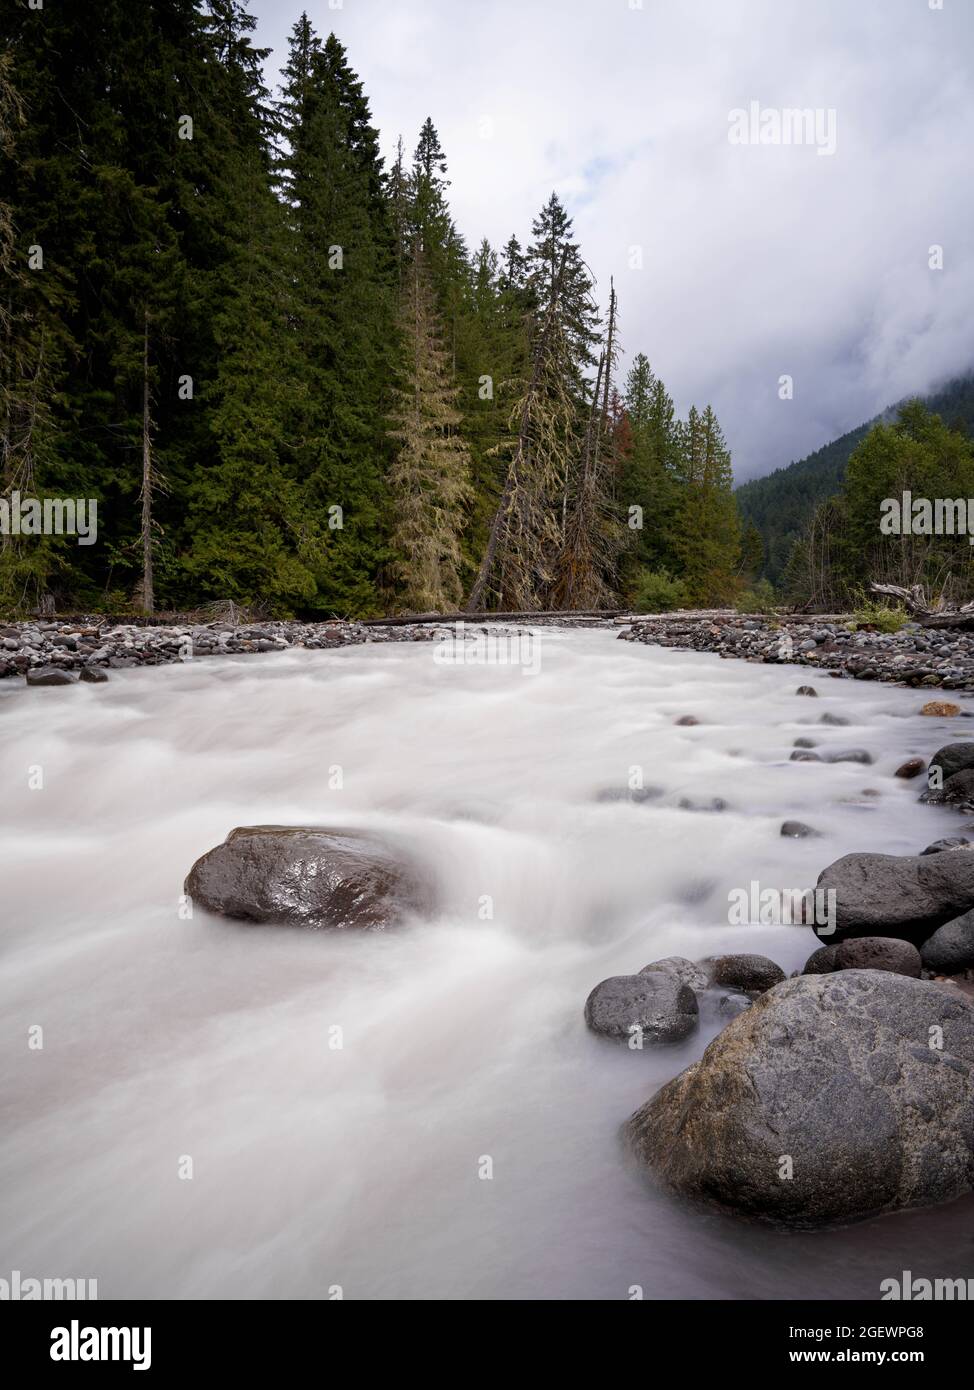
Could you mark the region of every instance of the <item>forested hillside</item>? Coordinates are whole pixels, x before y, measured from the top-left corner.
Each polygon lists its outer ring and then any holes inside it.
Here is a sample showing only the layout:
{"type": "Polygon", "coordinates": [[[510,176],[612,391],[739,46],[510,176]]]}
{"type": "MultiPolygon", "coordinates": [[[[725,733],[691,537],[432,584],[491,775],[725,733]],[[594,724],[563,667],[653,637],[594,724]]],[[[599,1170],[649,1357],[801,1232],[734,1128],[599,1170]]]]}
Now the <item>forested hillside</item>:
{"type": "MultiPolygon", "coordinates": [[[[877,421],[868,421],[798,461],[738,487],[735,494],[743,518],[754,525],[761,534],[765,552],[762,574],[775,585],[779,584],[785,572],[794,543],[805,534],[817,507],[840,490],[850,458],[877,421]]],[[[974,433],[974,375],[967,374],[952,381],[923,399],[928,409],[940,415],[947,425],[974,433]]],[[[877,420],[890,421],[895,418],[898,407],[892,406],[877,420]]]]}
{"type": "Polygon", "coordinates": [[[761,558],[754,533],[742,535],[731,487],[731,455],[709,406],[677,420],[669,393],[641,353],[623,382],[616,374],[626,321],[612,285],[596,286],[556,192],[500,247],[465,241],[450,213],[448,161],[431,118],[387,167],[365,92],[340,41],[316,35],[306,15],[294,26],[281,90],[271,93],[249,15],[233,0],[105,0],[97,5],[5,6],[0,31],[0,262],[6,282],[0,311],[0,486],[3,498],[94,498],[98,503],[98,544],[80,547],[70,535],[2,534],[0,604],[6,612],[82,608],[116,612],[182,610],[226,599],[276,614],[365,616],[387,611],[598,606],[734,600],[761,558]]]}

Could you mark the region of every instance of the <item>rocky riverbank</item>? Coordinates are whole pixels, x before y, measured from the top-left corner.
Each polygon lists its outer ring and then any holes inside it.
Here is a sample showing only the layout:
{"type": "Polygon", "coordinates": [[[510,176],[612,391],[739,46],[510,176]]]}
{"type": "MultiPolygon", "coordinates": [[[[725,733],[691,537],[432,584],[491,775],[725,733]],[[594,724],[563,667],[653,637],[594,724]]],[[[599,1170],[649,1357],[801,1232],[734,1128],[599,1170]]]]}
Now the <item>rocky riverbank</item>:
{"type": "Polygon", "coordinates": [[[819,669],[831,677],[892,682],[910,686],[974,691],[974,634],[945,629],[931,630],[910,622],[893,635],[872,630],[853,630],[853,622],[771,621],[767,619],[731,614],[704,619],[677,617],[634,618],[619,636],[624,640],[740,658],[754,662],[800,664],[819,669]]]}
{"type": "Polygon", "coordinates": [[[220,621],[205,623],[112,623],[93,617],[75,621],[27,621],[0,625],[0,678],[24,678],[29,685],[62,685],[80,679],[103,679],[107,670],[166,664],[210,656],[261,654],[297,648],[332,649],[367,642],[422,642],[434,638],[437,628],[415,624],[383,627],[340,621],[320,622],[266,621],[243,624],[220,621]]]}
{"type": "MultiPolygon", "coordinates": [[[[974,1191],[974,844],[959,834],[935,841],[916,856],[850,853],[822,870],[815,889],[831,901],[830,919],[813,925],[820,944],[791,978],[765,956],[737,955],[694,961],[675,956],[649,963],[638,974],[610,977],[593,988],[584,1010],[587,1027],[608,1041],[639,1051],[685,1040],[703,1019],[721,1028],[700,1059],[661,1088],[624,1126],[625,1147],[646,1172],[676,1194],[736,1214],[782,1226],[813,1228],[848,1223],[895,1210],[939,1204],[974,1191]]],[[[933,754],[920,801],[970,810],[974,741],[949,744],[933,754]]]]}

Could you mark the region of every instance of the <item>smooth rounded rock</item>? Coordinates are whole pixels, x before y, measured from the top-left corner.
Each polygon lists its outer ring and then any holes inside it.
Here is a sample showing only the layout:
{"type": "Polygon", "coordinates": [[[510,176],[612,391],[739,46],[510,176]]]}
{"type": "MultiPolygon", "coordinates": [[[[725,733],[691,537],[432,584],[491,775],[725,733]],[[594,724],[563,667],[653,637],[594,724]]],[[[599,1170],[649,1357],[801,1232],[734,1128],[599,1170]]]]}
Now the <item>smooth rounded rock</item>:
{"type": "Polygon", "coordinates": [[[689,959],[675,956],[654,961],[640,970],[639,974],[644,974],[660,972],[671,976],[688,985],[695,990],[703,990],[708,987],[709,977],[705,969],[689,959]]]}
{"type": "Polygon", "coordinates": [[[909,856],[860,853],[843,856],[825,869],[818,877],[817,888],[826,894],[834,892],[836,932],[829,945],[849,936],[895,936],[921,943],[939,926],[974,907],[974,855],[955,853],[909,856]]]}
{"type": "Polygon", "coordinates": [[[920,953],[912,943],[896,938],[874,936],[847,939],[834,947],[834,968],[838,970],[857,969],[883,970],[919,979],[922,967],[920,953]]]}
{"type": "Polygon", "coordinates": [[[699,1015],[696,997],[692,988],[671,974],[659,970],[636,975],[611,977],[599,983],[591,992],[585,1004],[585,1021],[592,1031],[616,1040],[628,1042],[634,1038],[644,1043],[676,1043],[687,1037],[697,1027],[699,1015]]]}
{"type": "Polygon", "coordinates": [[[737,1215],[786,1227],[812,1229],[849,1223],[891,1211],[948,1202],[974,1189],[974,1005],[958,990],[888,972],[847,970],[789,979],[765,994],[714,1038],[699,1061],[663,1087],[625,1126],[625,1138],[636,1159],[673,1192],[737,1215]],[[789,1180],[781,1180],[784,1155],[789,1159],[789,1180]],[[941,1047],[929,1046],[934,1024],[941,1047]]]}
{"type": "Polygon", "coordinates": [[[750,993],[759,993],[771,988],[785,979],[785,973],[776,963],[763,955],[740,953],[706,958],[699,963],[706,971],[713,984],[727,988],[733,988],[750,993]]]}
{"type": "Polygon", "coordinates": [[[974,911],[963,914],[938,928],[920,947],[920,955],[924,966],[940,974],[954,974],[974,967],[974,911]]]}
{"type": "Polygon", "coordinates": [[[431,910],[433,893],[412,868],[377,837],[358,829],[272,826],[234,828],[222,844],[195,861],[184,887],[194,904],[211,912],[247,922],[282,924],[319,929],[382,929],[396,924],[408,914],[431,910]]]}
{"type": "Polygon", "coordinates": [[[49,665],[30,668],[26,672],[26,684],[33,687],[54,686],[63,686],[75,683],[75,677],[69,672],[60,668],[49,665]]]}

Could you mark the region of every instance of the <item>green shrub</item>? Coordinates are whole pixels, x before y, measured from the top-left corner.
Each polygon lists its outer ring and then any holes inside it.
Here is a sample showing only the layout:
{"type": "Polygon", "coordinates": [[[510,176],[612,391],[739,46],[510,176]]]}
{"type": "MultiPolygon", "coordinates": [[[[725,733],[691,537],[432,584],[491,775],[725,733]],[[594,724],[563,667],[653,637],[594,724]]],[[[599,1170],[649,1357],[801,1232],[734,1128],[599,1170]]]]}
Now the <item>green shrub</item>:
{"type": "Polygon", "coordinates": [[[890,634],[898,632],[910,619],[909,613],[900,604],[889,607],[877,603],[866,601],[854,611],[853,630],[865,626],[876,627],[880,632],[890,634]]]}
{"type": "Polygon", "coordinates": [[[671,611],[688,606],[689,598],[687,591],[682,582],[671,577],[666,571],[642,570],[634,591],[633,604],[634,610],[641,613],[654,613],[671,611]]]}
{"type": "Polygon", "coordinates": [[[740,595],[735,604],[736,611],[743,614],[756,613],[770,613],[778,600],[774,588],[767,579],[761,579],[751,588],[745,591],[740,595]]]}

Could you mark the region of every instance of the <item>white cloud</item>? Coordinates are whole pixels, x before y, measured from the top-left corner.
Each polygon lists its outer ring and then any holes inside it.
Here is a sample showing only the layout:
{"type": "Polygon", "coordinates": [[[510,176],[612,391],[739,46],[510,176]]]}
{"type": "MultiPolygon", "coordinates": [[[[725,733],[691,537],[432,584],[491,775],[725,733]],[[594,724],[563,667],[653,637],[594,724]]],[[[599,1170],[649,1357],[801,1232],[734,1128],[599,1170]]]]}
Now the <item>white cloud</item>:
{"type": "MultiPolygon", "coordinates": [[[[974,48],[974,7],[949,0],[940,12],[917,0],[644,0],[642,10],[618,0],[347,0],[336,10],[320,0],[306,9],[322,36],[334,27],[359,72],[389,155],[400,132],[410,153],[423,118],[431,114],[449,159],[453,213],[469,242],[528,237],[531,219],[553,188],[568,204],[582,248],[606,296],[610,274],[617,280],[624,347],[647,352],[680,406],[713,402],[733,449],[738,478],[753,476],[801,456],[897,399],[974,363],[970,325],[974,303],[974,201],[969,170],[974,114],[968,55],[974,48]],[[756,100],[764,107],[834,108],[837,153],[821,157],[812,146],[738,146],[728,143],[728,112],[756,100]],[[783,372],[795,377],[795,400],[779,401],[776,381],[783,372]],[[928,269],[928,247],[944,246],[945,270],[928,269]],[[644,270],[628,270],[628,248],[644,247],[644,270]],[[482,117],[491,118],[491,138],[482,138],[482,117]]],[[[301,5],[255,0],[259,41],[274,46],[278,63],[301,5]]]]}

